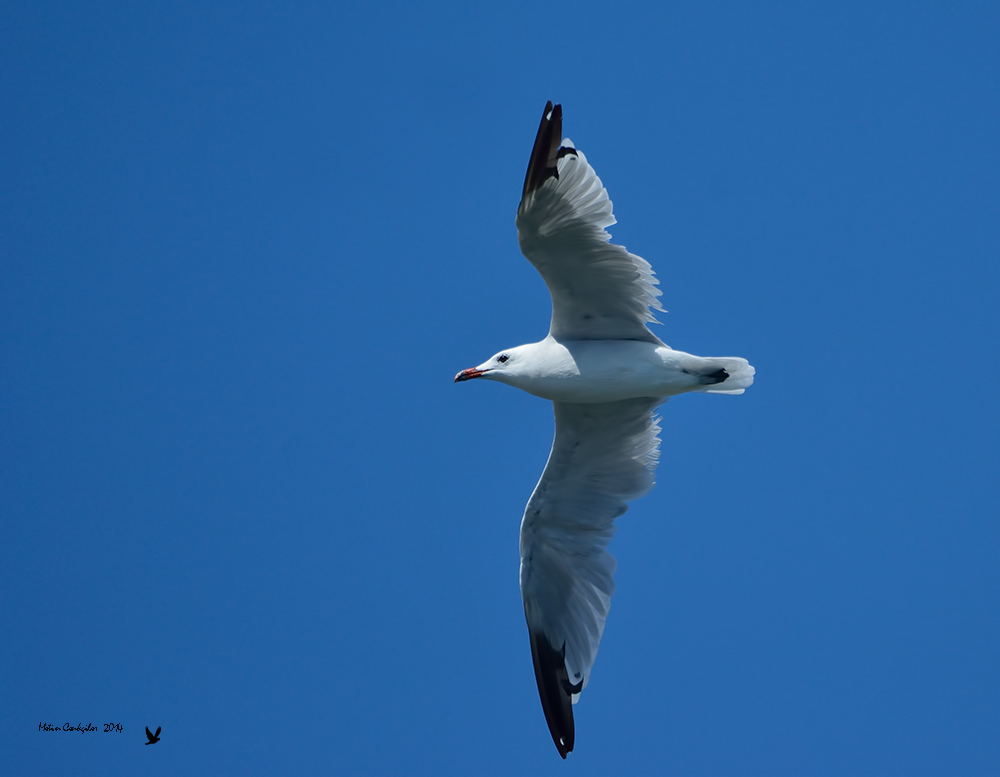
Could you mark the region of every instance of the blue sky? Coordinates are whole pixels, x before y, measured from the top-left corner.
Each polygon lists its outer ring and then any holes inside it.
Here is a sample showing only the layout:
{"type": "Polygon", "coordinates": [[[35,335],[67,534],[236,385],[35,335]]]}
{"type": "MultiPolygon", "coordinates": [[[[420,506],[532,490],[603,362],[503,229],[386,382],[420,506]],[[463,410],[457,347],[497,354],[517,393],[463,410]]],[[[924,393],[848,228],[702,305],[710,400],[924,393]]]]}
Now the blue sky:
{"type": "Polygon", "coordinates": [[[9,774],[760,774],[982,774],[1000,771],[997,350],[1000,234],[1000,10],[994,3],[258,4],[20,4],[0,9],[0,485],[2,489],[0,743],[9,774]],[[514,215],[537,121],[547,98],[564,104],[566,133],[588,156],[616,203],[615,240],[651,261],[662,282],[665,342],[694,354],[747,356],[758,380],[743,397],[681,396],[663,407],[663,450],[657,488],[619,521],[617,591],[591,684],[576,709],[577,749],[561,763],[538,704],[517,582],[519,516],[547,457],[553,426],[549,404],[498,384],[451,384],[453,375],[504,348],[544,337],[550,309],[546,288],[517,250],[514,215]],[[122,723],[123,733],[37,732],[38,723],[122,723]],[[144,726],[164,728],[160,744],[144,748],[144,726]]]}

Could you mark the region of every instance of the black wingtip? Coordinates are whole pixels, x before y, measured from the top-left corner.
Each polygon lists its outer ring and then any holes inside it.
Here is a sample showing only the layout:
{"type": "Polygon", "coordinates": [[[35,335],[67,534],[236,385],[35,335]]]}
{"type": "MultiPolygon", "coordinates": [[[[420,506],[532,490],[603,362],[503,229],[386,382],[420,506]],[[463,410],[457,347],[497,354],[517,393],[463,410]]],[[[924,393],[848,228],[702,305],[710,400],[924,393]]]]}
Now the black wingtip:
{"type": "Polygon", "coordinates": [[[549,177],[557,176],[557,163],[559,156],[559,146],[562,135],[562,110],[559,104],[553,105],[551,101],[547,101],[541,120],[532,151],[525,179],[522,198],[541,187],[549,177]]]}
{"type": "Polygon", "coordinates": [[[575,686],[570,684],[568,673],[565,666],[565,644],[560,650],[556,650],[542,633],[533,631],[529,629],[529,634],[536,680],[543,709],[550,733],[560,755],[563,759],[573,750],[575,741],[575,728],[572,707],[572,694],[581,692],[583,685],[582,681],[575,686]]]}

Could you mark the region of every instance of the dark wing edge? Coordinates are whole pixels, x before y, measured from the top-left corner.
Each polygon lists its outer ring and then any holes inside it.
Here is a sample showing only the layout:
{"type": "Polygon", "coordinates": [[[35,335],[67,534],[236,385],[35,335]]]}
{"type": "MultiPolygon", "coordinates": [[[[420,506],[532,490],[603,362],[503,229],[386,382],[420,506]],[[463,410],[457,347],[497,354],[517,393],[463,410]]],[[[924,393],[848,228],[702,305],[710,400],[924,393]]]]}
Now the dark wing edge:
{"type": "Polygon", "coordinates": [[[553,106],[552,101],[547,101],[535,140],[526,174],[522,195],[522,199],[539,188],[551,177],[558,176],[557,165],[562,134],[562,109],[560,104],[553,106]]]}
{"type": "Polygon", "coordinates": [[[646,325],[658,322],[652,311],[662,309],[655,274],[647,261],[614,243],[605,228],[616,223],[607,191],[586,158],[571,145],[562,146],[563,115],[561,105],[547,101],[530,155],[517,215],[518,240],[522,253],[535,266],[549,289],[553,305],[550,334],[558,339],[614,339],[643,341],[665,345],[646,325]],[[563,167],[563,178],[559,171],[560,161],[568,155],[581,161],[580,170],[563,167]]]}
{"type": "Polygon", "coordinates": [[[159,737],[160,733],[161,733],[162,727],[158,727],[155,736],[158,737],[159,737]]]}
{"type": "Polygon", "coordinates": [[[659,427],[654,410],[663,400],[649,397],[594,405],[553,403],[556,425],[553,447],[540,480],[527,504],[521,530],[521,589],[539,698],[553,742],[562,758],[575,748],[575,726],[572,701],[583,691],[595,659],[614,589],[613,574],[616,563],[606,550],[614,532],[614,521],[628,510],[628,502],[641,497],[653,487],[659,447],[659,427]],[[580,615],[588,610],[591,616],[584,622],[580,615]]]}
{"type": "Polygon", "coordinates": [[[147,737],[151,741],[155,739],[155,736],[152,734],[147,726],[145,729],[147,737]]]}
{"type": "Polygon", "coordinates": [[[550,733],[560,755],[563,759],[574,749],[575,735],[575,727],[572,706],[572,694],[581,692],[583,685],[582,681],[575,686],[571,685],[565,665],[565,646],[560,650],[556,650],[542,633],[531,631],[529,627],[531,649],[536,681],[543,710],[550,733]]]}

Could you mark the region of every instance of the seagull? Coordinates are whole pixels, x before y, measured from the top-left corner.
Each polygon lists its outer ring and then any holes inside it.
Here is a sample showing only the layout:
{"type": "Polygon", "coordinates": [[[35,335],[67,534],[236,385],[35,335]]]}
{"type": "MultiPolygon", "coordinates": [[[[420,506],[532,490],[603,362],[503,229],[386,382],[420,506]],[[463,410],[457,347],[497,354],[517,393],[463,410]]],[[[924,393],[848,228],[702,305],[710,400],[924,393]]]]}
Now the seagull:
{"type": "Polygon", "coordinates": [[[160,739],[159,735],[162,727],[158,727],[155,734],[151,733],[148,727],[146,727],[146,734],[149,741],[146,742],[145,745],[149,745],[157,743],[160,739]]]}
{"type": "Polygon", "coordinates": [[[542,341],[503,350],[478,366],[457,373],[455,383],[480,378],[504,383],[553,402],[556,434],[547,464],[526,506],[520,529],[520,584],[537,686],[548,729],[563,760],[575,743],[573,707],[588,684],[610,607],[616,562],[608,551],[616,519],[628,509],[627,502],[647,494],[653,486],[660,445],[656,408],[672,396],[688,392],[740,395],[753,383],[754,369],[745,359],[734,357],[699,357],[668,347],[647,326],[658,322],[651,311],[662,311],[657,280],[649,262],[612,243],[606,228],[616,223],[607,191],[584,155],[568,138],[562,140],[562,108],[547,101],[532,150],[516,219],[520,249],[545,280],[553,302],[549,334],[542,341]]]}

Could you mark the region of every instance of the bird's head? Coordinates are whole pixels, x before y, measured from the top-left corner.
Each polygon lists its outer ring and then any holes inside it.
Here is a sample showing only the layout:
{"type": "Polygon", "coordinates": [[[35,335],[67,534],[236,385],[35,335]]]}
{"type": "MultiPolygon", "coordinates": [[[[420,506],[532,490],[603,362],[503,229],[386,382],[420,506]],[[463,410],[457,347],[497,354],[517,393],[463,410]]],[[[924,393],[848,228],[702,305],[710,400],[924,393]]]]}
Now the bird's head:
{"type": "Polygon", "coordinates": [[[510,383],[520,375],[524,367],[523,346],[501,351],[479,366],[460,371],[455,377],[454,382],[461,382],[477,378],[484,378],[506,383],[510,383]]]}

